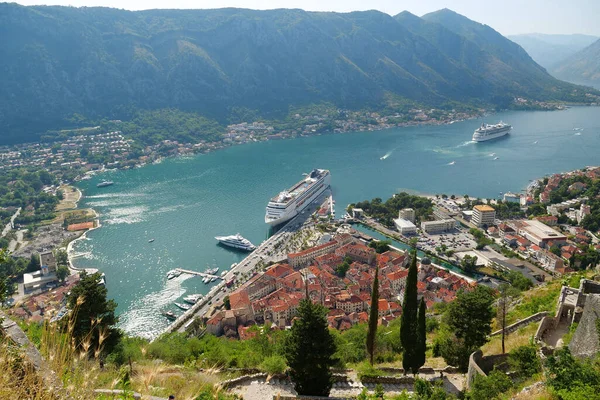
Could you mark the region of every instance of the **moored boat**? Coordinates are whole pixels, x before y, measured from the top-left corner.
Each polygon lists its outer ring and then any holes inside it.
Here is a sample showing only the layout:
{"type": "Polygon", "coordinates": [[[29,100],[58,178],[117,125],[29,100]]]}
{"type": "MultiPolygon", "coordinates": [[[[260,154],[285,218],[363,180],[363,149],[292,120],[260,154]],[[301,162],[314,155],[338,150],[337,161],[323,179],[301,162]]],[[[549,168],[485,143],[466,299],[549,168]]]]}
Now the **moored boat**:
{"type": "Polygon", "coordinates": [[[189,310],[191,307],[191,306],[187,304],[179,303],[175,302],[174,305],[181,309],[185,311],[189,310]]]}
{"type": "Polygon", "coordinates": [[[167,311],[160,313],[168,319],[171,320],[174,320],[178,317],[171,311],[167,311]]]}

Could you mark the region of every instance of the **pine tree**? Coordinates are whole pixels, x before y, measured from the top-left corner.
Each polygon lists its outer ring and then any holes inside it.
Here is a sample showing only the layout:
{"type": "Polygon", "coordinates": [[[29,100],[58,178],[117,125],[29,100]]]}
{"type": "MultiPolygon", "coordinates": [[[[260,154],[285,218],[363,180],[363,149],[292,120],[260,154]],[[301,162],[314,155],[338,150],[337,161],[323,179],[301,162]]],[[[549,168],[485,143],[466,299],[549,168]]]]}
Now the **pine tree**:
{"type": "Polygon", "coordinates": [[[416,374],[421,367],[425,364],[426,356],[426,307],[426,303],[423,297],[420,302],[418,313],[418,323],[417,342],[416,361],[413,367],[413,373],[416,374]]]}
{"type": "Polygon", "coordinates": [[[400,332],[400,336],[402,347],[403,357],[402,361],[405,372],[412,370],[416,362],[417,330],[417,309],[418,305],[417,296],[417,256],[415,251],[410,265],[406,283],[401,320],[400,332]]]}
{"type": "Polygon", "coordinates": [[[378,310],[379,292],[378,271],[378,267],[376,267],[375,272],[375,276],[373,284],[371,299],[371,306],[368,324],[367,343],[366,342],[367,349],[370,359],[371,366],[373,362],[375,350],[375,341],[377,329],[378,319],[378,310]]]}
{"type": "Polygon", "coordinates": [[[89,274],[82,272],[78,283],[73,288],[68,298],[68,308],[73,310],[72,333],[77,349],[89,348],[90,352],[103,350],[109,353],[119,340],[120,331],[115,328],[119,318],[114,315],[118,303],[107,299],[107,290],[105,286],[99,284],[101,277],[100,273],[89,274]]]}
{"type": "Polygon", "coordinates": [[[328,396],[333,383],[331,368],[336,362],[334,355],[336,348],[333,337],[329,331],[326,316],[328,310],[319,304],[313,304],[308,297],[301,301],[298,310],[298,318],[292,326],[291,333],[286,341],[285,354],[290,371],[290,375],[297,393],[301,395],[322,396],[328,396]]]}

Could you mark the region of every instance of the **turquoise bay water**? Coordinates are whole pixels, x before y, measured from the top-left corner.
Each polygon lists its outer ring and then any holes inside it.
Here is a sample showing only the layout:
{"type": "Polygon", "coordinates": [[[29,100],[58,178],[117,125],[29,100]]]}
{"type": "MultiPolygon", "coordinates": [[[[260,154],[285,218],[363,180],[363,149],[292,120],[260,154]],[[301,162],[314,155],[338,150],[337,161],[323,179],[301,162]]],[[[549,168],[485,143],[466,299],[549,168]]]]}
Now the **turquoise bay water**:
{"type": "Polygon", "coordinates": [[[95,208],[100,214],[102,227],[91,232],[75,246],[77,253],[92,253],[74,260],[77,267],[95,267],[106,273],[109,296],[118,301],[121,327],[131,334],[152,337],[168,324],[159,310],[178,310],[171,304],[186,293],[206,293],[209,288],[199,278],[183,276],[167,283],[165,275],[171,268],[180,267],[202,271],[215,265],[223,269],[242,259],[244,255],[216,245],[214,236],[240,233],[257,245],[268,236],[268,228],[263,222],[265,207],[270,197],[300,179],[302,174],[316,167],[331,169],[332,189],[340,216],[348,203],[376,197],[386,198],[400,190],[434,194],[442,193],[496,198],[500,192],[523,190],[532,179],[548,174],[600,164],[600,109],[580,107],[558,112],[506,112],[486,118],[486,122],[506,121],[515,127],[510,136],[490,142],[474,144],[470,140],[473,130],[481,124],[481,119],[455,123],[451,125],[401,128],[377,132],[359,132],[248,144],[194,157],[171,159],[159,164],[133,170],[109,172],[79,184],[85,195],[79,206],[95,208]],[[115,180],[115,186],[96,189],[96,184],[103,179],[115,180]]]}

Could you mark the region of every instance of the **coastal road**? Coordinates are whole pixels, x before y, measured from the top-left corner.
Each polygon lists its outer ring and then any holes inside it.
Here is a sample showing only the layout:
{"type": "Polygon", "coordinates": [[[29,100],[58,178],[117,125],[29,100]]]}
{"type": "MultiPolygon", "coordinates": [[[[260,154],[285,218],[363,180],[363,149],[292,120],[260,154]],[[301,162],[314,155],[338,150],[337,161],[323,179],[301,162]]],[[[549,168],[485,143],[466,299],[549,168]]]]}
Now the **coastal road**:
{"type": "Polygon", "coordinates": [[[222,303],[224,298],[238,287],[245,282],[240,281],[239,277],[245,274],[248,280],[253,276],[260,271],[261,267],[271,262],[279,262],[284,261],[287,257],[283,250],[285,242],[297,231],[304,227],[312,225],[311,215],[318,210],[326,197],[331,194],[327,191],[312,203],[301,213],[288,222],[278,231],[272,236],[263,242],[250,254],[233,268],[225,275],[224,280],[212,288],[210,292],[203,299],[199,307],[193,307],[181,316],[172,324],[167,328],[166,332],[171,332],[175,331],[183,333],[186,331],[186,325],[191,321],[195,319],[204,317],[211,309],[222,303]],[[236,277],[236,287],[227,288],[225,282],[234,277],[236,277]]]}
{"type": "Polygon", "coordinates": [[[1,234],[1,237],[4,237],[13,229],[14,225],[14,220],[17,218],[21,211],[21,207],[19,207],[15,213],[11,218],[9,222],[10,223],[7,223],[3,230],[1,234]]]}

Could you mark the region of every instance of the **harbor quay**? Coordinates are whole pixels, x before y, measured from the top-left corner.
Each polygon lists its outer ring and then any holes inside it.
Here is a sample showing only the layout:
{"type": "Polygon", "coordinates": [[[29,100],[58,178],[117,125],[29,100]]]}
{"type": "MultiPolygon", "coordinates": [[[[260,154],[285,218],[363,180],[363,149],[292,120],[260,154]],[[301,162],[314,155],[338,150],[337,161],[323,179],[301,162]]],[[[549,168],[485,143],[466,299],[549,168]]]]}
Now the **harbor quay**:
{"type": "MultiPolygon", "coordinates": [[[[227,287],[227,282],[235,280],[237,285],[244,284],[238,278],[244,274],[248,275],[248,280],[252,278],[253,274],[257,273],[261,265],[285,261],[287,255],[282,249],[284,243],[292,237],[295,232],[312,223],[310,218],[331,194],[329,190],[326,190],[299,214],[284,225],[273,235],[264,241],[250,254],[231,269],[227,273],[218,284],[213,287],[205,296],[171,323],[162,333],[178,332],[183,333],[190,331],[195,326],[194,322],[208,315],[211,310],[223,302],[225,297],[235,290],[227,287]]],[[[200,276],[200,273],[179,269],[183,273],[193,273],[200,276]]]]}

